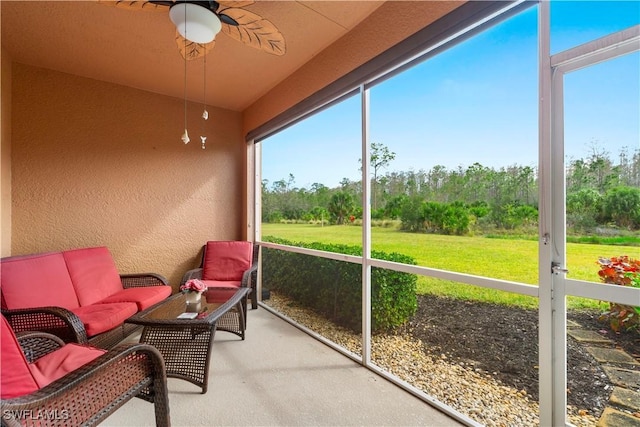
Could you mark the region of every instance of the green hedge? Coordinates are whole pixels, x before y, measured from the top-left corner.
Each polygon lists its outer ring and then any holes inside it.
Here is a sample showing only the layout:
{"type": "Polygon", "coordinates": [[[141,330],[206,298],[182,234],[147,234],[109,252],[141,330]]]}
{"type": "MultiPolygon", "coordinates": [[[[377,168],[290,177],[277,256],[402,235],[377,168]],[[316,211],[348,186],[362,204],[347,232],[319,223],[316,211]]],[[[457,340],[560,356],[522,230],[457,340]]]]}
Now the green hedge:
{"type": "MultiPolygon", "coordinates": [[[[323,315],[337,324],[361,333],[362,313],[362,265],[339,261],[263,247],[262,252],[262,280],[263,288],[278,292],[323,315]]],[[[417,276],[412,274],[377,268],[372,268],[372,329],[374,333],[389,330],[404,324],[414,315],[417,308],[416,288],[417,276]]],[[[357,256],[362,256],[362,249],[357,246],[334,244],[292,242],[279,238],[267,236],[263,240],[279,244],[357,256]]],[[[415,265],[416,259],[403,254],[372,251],[372,258],[415,265]]]]}

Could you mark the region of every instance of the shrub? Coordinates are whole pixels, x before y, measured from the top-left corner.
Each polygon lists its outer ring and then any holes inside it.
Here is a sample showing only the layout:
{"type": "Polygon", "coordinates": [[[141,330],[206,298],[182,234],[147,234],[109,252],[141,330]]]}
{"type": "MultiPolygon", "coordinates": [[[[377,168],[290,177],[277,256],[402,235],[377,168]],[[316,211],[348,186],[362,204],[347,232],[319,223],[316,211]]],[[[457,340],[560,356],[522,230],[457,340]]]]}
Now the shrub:
{"type": "Polygon", "coordinates": [[[423,200],[417,196],[412,198],[403,200],[400,209],[401,228],[407,231],[416,232],[424,230],[424,217],[422,210],[423,200]]]}
{"type": "MultiPolygon", "coordinates": [[[[600,268],[598,275],[604,283],[625,286],[631,286],[640,288],[640,260],[635,260],[624,255],[619,257],[605,258],[600,258],[598,261],[600,268]]],[[[608,321],[612,330],[618,332],[622,330],[627,331],[635,330],[640,332],[640,307],[635,307],[618,303],[609,302],[609,310],[601,315],[600,319],[604,321],[608,321]]]]}
{"type": "Polygon", "coordinates": [[[346,192],[342,191],[336,193],[332,195],[328,208],[330,214],[334,223],[340,225],[344,223],[346,218],[352,213],[355,207],[353,196],[346,192]]]}
{"type": "Polygon", "coordinates": [[[276,211],[262,217],[264,222],[273,223],[278,223],[282,221],[283,219],[282,214],[278,211],[276,211]]]}
{"type": "Polygon", "coordinates": [[[618,187],[610,190],[606,193],[603,204],[606,218],[614,221],[617,226],[627,228],[632,230],[640,228],[640,189],[632,187],[618,187]]]}
{"type": "Polygon", "coordinates": [[[587,231],[594,229],[597,225],[597,217],[602,208],[602,197],[598,191],[592,188],[585,188],[576,192],[568,194],[566,206],[567,214],[567,222],[569,226],[574,228],[578,231],[582,230],[587,231]]]}
{"type": "MultiPolygon", "coordinates": [[[[300,304],[321,314],[337,324],[359,333],[362,325],[362,268],[360,264],[317,257],[265,247],[262,251],[262,281],[265,288],[279,292],[300,304]]],[[[404,324],[414,315],[417,308],[416,286],[417,280],[416,275],[372,267],[371,277],[372,295],[372,332],[376,333],[390,330],[404,324]]],[[[349,255],[362,256],[361,247],[337,244],[309,243],[292,242],[269,236],[262,239],[275,243],[349,255]]],[[[372,251],[373,258],[415,265],[416,260],[403,254],[372,251]]]]}

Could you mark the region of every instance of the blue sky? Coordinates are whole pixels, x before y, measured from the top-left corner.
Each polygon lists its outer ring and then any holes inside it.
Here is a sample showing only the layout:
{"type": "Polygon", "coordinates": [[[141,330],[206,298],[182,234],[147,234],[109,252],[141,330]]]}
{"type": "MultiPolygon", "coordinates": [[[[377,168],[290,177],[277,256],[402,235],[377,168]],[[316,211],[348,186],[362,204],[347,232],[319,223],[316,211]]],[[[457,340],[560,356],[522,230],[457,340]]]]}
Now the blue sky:
{"type": "MultiPolygon", "coordinates": [[[[385,144],[397,156],[383,172],[428,170],[438,164],[453,169],[477,163],[496,168],[518,165],[537,166],[537,139],[537,7],[533,7],[517,16],[407,71],[372,88],[371,92],[370,141],[385,144]]],[[[624,146],[632,150],[640,147],[640,54],[636,53],[569,74],[565,80],[565,138],[567,159],[586,158],[594,146],[615,158],[624,146]]],[[[312,117],[263,141],[263,178],[271,183],[294,175],[296,187],[308,187],[316,181],[335,188],[343,178],[359,181],[359,168],[361,132],[359,97],[355,97],[312,117]]],[[[555,53],[640,23],[640,1],[554,1],[552,5],[551,50],[555,53]]]]}

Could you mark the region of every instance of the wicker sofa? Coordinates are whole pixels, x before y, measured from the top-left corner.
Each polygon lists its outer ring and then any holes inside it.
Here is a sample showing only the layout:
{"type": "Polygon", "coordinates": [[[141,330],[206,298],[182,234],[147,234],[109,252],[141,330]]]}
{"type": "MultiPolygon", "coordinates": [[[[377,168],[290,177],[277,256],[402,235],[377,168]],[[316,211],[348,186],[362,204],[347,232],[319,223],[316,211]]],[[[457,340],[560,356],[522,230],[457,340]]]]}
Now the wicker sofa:
{"type": "Polygon", "coordinates": [[[56,336],[40,332],[23,333],[16,336],[3,316],[0,325],[1,350],[0,355],[2,368],[0,389],[1,395],[2,426],[26,425],[39,426],[88,426],[97,425],[126,402],[136,396],[154,403],[156,426],[170,426],[167,385],[164,360],[156,348],[143,344],[122,344],[109,351],[76,344],[65,344],[56,336]]]}
{"type": "Polygon", "coordinates": [[[119,275],[109,250],[105,247],[95,247],[56,252],[2,258],[0,262],[0,287],[2,312],[15,332],[30,331],[44,331],[58,336],[66,342],[88,343],[101,348],[110,348],[121,341],[137,327],[133,325],[125,325],[124,321],[137,312],[145,309],[171,295],[172,289],[163,277],[152,273],[119,275]]]}

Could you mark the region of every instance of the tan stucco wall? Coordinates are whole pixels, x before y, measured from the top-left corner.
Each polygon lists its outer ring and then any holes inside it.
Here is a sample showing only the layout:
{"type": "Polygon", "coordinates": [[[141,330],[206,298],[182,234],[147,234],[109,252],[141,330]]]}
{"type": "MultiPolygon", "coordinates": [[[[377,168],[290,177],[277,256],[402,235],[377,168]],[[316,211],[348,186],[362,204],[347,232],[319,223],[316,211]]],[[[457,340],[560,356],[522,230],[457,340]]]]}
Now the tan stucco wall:
{"type": "Polygon", "coordinates": [[[246,146],[242,137],[248,132],[427,25],[464,2],[391,2],[382,6],[354,30],[312,60],[242,113],[209,107],[210,119],[206,124],[208,147],[204,152],[199,146],[201,105],[189,104],[189,129],[192,143],[185,147],[180,141],[183,125],[183,100],[11,62],[4,52],[2,56],[2,208],[2,256],[101,245],[109,246],[121,272],[153,271],[167,276],[175,286],[185,270],[194,266],[199,247],[208,239],[237,239],[246,237],[246,146]]]}
{"type": "Polygon", "coordinates": [[[0,257],[9,256],[11,253],[11,162],[11,59],[6,51],[2,49],[1,54],[0,89],[0,257]]]}
{"type": "Polygon", "coordinates": [[[203,126],[201,105],[189,105],[188,127],[192,142],[186,146],[179,140],[183,130],[183,100],[25,65],[13,63],[12,123],[13,223],[12,255],[103,245],[109,247],[121,273],[155,272],[165,275],[175,287],[185,270],[193,267],[200,247],[207,239],[241,239],[243,223],[242,195],[245,148],[241,133],[241,117],[239,113],[208,107],[210,119],[206,122],[207,148],[202,150],[199,143],[203,126]]]}
{"type": "Polygon", "coordinates": [[[252,130],[361,65],[465,3],[467,1],[389,1],[378,8],[366,19],[347,34],[311,60],[244,111],[244,134],[252,130]]]}

